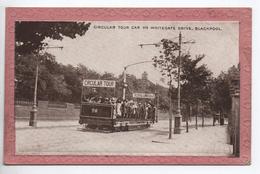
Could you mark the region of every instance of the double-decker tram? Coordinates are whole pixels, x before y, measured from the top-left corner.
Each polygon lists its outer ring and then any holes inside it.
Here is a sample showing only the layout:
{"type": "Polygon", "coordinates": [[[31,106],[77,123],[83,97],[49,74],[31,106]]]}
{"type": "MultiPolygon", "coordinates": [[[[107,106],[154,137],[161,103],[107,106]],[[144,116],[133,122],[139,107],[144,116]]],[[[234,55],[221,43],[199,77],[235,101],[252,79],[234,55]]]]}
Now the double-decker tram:
{"type": "Polygon", "coordinates": [[[155,112],[156,108],[152,100],[154,100],[155,96],[154,94],[137,93],[133,93],[133,99],[131,100],[124,99],[115,96],[115,92],[116,82],[112,80],[100,80],[84,79],[82,85],[81,105],[80,112],[79,124],[83,124],[86,128],[93,129],[107,130],[111,132],[118,131],[125,131],[146,128],[150,127],[150,125],[154,123],[155,119],[155,112]]]}

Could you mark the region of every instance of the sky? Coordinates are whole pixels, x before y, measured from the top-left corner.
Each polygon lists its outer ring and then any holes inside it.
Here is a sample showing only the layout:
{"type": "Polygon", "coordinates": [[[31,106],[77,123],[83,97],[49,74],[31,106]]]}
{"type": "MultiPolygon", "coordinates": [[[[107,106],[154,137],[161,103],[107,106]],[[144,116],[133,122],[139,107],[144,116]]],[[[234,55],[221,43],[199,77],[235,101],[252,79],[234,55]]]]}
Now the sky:
{"type": "MultiPolygon", "coordinates": [[[[79,36],[75,39],[71,39],[66,37],[61,41],[46,39],[45,42],[52,46],[63,46],[63,50],[55,49],[46,50],[55,56],[57,61],[63,64],[70,64],[75,66],[80,63],[92,69],[101,73],[108,72],[118,75],[122,73],[124,66],[138,62],[151,60],[155,55],[159,55],[160,48],[152,46],[145,46],[141,48],[138,44],[151,43],[157,43],[164,39],[171,39],[178,42],[178,36],[181,31],[182,35],[182,40],[187,41],[194,40],[195,44],[182,44],[182,53],[189,52],[193,59],[196,55],[205,54],[205,57],[202,61],[213,73],[215,77],[222,71],[227,71],[227,69],[233,65],[237,65],[239,61],[239,27],[238,22],[233,21],[225,22],[198,22],[150,21],[91,21],[91,26],[84,36],[79,36]]],[[[151,62],[128,67],[127,73],[132,74],[140,78],[142,74],[145,70],[148,74],[148,79],[156,83],[162,84],[160,71],[154,68],[151,62]]]]}

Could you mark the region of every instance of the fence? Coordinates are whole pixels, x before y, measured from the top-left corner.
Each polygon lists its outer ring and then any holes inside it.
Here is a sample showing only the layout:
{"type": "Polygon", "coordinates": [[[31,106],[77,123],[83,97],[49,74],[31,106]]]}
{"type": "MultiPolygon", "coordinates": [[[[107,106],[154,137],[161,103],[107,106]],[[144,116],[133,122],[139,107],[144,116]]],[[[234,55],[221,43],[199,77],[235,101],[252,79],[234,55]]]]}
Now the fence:
{"type": "Polygon", "coordinates": [[[19,99],[15,100],[15,105],[21,105],[28,106],[32,106],[33,105],[33,101],[28,100],[24,99],[19,99]]]}
{"type": "MultiPolygon", "coordinates": [[[[80,104],[64,103],[56,102],[42,101],[38,101],[37,114],[37,119],[40,120],[74,120],[79,119],[80,104]]],[[[16,101],[15,102],[15,118],[18,119],[28,120],[30,115],[30,112],[32,109],[33,102],[29,101],[26,101],[18,100],[16,101]]]]}

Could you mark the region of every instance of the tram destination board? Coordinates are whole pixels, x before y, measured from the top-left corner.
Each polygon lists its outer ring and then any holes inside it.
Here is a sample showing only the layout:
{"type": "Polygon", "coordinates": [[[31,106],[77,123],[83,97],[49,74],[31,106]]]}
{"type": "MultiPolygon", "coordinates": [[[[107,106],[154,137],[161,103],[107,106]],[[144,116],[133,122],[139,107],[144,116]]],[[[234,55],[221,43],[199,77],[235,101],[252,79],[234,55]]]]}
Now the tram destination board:
{"type": "Polygon", "coordinates": [[[88,79],[84,79],[83,82],[83,86],[86,87],[100,87],[111,88],[115,88],[115,86],[116,82],[112,80],[98,80],[88,79]]]}
{"type": "Polygon", "coordinates": [[[133,97],[136,98],[141,98],[154,99],[155,98],[155,94],[149,93],[133,93],[133,97]]]}

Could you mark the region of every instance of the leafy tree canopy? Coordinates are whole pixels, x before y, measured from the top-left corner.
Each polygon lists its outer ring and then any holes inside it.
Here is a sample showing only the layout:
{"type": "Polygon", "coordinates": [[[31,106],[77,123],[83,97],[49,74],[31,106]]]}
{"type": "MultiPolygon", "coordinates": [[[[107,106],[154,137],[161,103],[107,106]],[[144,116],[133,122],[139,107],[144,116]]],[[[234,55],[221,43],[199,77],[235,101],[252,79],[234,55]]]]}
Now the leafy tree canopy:
{"type": "MultiPolygon", "coordinates": [[[[206,55],[199,55],[194,58],[196,59],[191,58],[190,54],[182,54],[180,58],[181,60],[181,70],[180,74],[181,88],[181,98],[183,101],[190,102],[194,103],[197,99],[207,100],[209,97],[209,92],[208,81],[211,79],[212,73],[206,66],[205,64],[199,65],[201,61],[206,55]]],[[[162,75],[168,77],[170,84],[173,80],[177,81],[178,75],[178,67],[179,57],[178,52],[180,48],[178,43],[172,41],[168,39],[161,39],[162,46],[158,56],[153,56],[154,66],[159,69],[162,75]]],[[[176,98],[177,94],[177,90],[171,87],[170,91],[172,98],[176,98]]]]}
{"type": "Polygon", "coordinates": [[[73,39],[77,37],[77,35],[82,36],[85,34],[88,29],[90,25],[90,23],[82,22],[35,22],[19,21],[15,23],[15,39],[16,43],[15,47],[16,49],[16,53],[22,55],[29,54],[41,50],[44,46],[48,46],[42,42],[44,39],[49,38],[56,40],[62,40],[65,36],[73,39]]]}
{"type": "Polygon", "coordinates": [[[214,111],[219,112],[225,113],[229,113],[231,109],[231,97],[230,93],[231,85],[231,81],[235,78],[237,78],[237,73],[239,76],[239,67],[233,66],[229,68],[227,72],[221,72],[221,74],[216,78],[214,80],[212,84],[211,90],[212,90],[211,102],[211,106],[214,111]]]}
{"type": "Polygon", "coordinates": [[[210,84],[212,80],[212,73],[207,67],[205,64],[200,64],[203,59],[206,55],[199,55],[194,58],[196,59],[192,59],[191,60],[190,55],[185,55],[187,56],[182,57],[182,61],[181,76],[180,76],[182,84],[181,85],[181,97],[187,102],[192,103],[196,103],[198,99],[205,102],[210,100],[211,91],[210,90],[210,84]]]}
{"type": "MultiPolygon", "coordinates": [[[[54,56],[50,54],[46,53],[38,56],[39,71],[38,88],[38,93],[37,98],[40,100],[45,100],[62,102],[79,103],[81,99],[82,85],[82,79],[93,79],[116,80],[116,89],[106,89],[102,88],[102,90],[98,89],[97,90],[99,96],[108,97],[122,97],[122,90],[123,79],[121,74],[117,78],[114,74],[107,72],[99,73],[89,68],[82,64],[75,66],[69,65],[65,65],[57,63],[54,56]]],[[[36,61],[35,54],[29,54],[27,55],[16,55],[15,60],[15,75],[16,79],[15,94],[15,98],[21,100],[32,100],[33,98],[35,75],[36,61]]],[[[156,85],[147,79],[145,80],[136,78],[134,75],[127,74],[127,82],[128,86],[126,95],[128,99],[132,99],[132,92],[142,92],[153,93],[158,92],[160,96],[160,102],[162,108],[167,108],[167,89],[159,85],[156,85]]]]}

